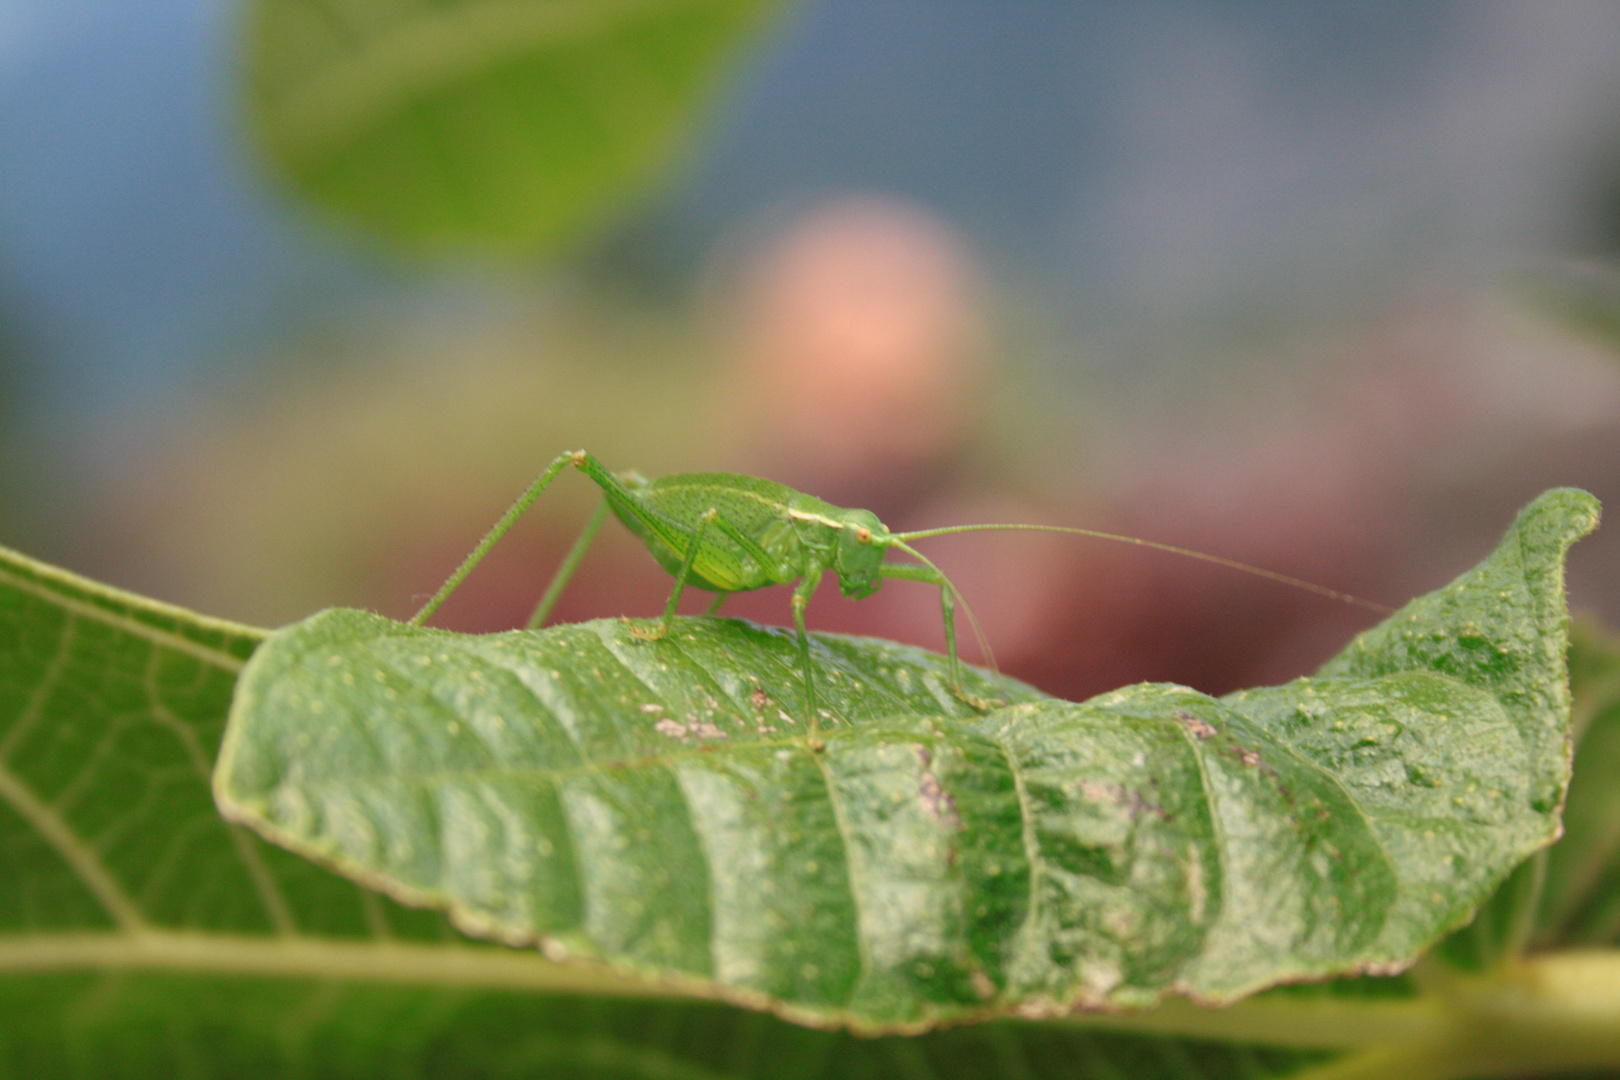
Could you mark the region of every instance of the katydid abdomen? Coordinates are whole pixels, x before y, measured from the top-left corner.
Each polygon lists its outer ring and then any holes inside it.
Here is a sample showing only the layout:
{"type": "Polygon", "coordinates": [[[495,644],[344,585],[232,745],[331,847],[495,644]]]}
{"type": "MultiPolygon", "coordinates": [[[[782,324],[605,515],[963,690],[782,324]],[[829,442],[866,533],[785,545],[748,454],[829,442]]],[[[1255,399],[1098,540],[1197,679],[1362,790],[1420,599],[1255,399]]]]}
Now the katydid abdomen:
{"type": "Polygon", "coordinates": [[[622,475],[618,478],[639,497],[633,504],[610,489],[603,489],[617,518],[646,543],[657,562],[673,577],[678,574],[685,558],[685,546],[695,535],[700,516],[712,509],[740,532],[755,539],[769,560],[749,551],[719,529],[707,531],[689,574],[689,583],[713,592],[732,593],[792,582],[804,573],[798,549],[800,537],[782,511],[798,493],[774,482],[736,474],[694,473],[673,475],[650,481],[622,475]]]}

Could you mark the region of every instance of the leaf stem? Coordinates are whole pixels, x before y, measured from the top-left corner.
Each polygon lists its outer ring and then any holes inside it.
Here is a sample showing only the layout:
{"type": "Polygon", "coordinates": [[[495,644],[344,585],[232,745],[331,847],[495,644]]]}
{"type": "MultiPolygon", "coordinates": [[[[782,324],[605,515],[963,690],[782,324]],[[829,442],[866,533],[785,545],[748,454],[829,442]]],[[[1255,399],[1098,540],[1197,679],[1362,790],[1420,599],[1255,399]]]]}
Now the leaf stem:
{"type": "Polygon", "coordinates": [[[1153,1010],[1135,1013],[1075,1013],[1054,1023],[1143,1033],[1254,1043],[1283,1047],[1351,1050],[1406,1042],[1434,1040],[1444,1034],[1453,1022],[1445,1006],[1437,997],[1380,998],[1304,995],[1285,992],[1258,995],[1225,1007],[1205,1007],[1184,998],[1170,998],[1153,1010]]]}
{"type": "Polygon", "coordinates": [[[142,970],[495,988],[565,994],[646,997],[688,996],[691,988],[672,983],[642,981],[584,963],[553,963],[534,951],[498,947],[449,944],[234,935],[148,929],[132,933],[115,932],[0,936],[0,974],[78,970],[142,970]]]}
{"type": "MultiPolygon", "coordinates": [[[[1503,1076],[1577,1068],[1620,1067],[1620,949],[1552,954],[1514,963],[1485,978],[1465,976],[1409,999],[1357,998],[1271,992],[1219,1010],[1176,999],[1155,1010],[1133,1014],[1077,1014],[1052,1024],[1281,1046],[1341,1049],[1355,1052],[1305,1074],[1311,1080],[1418,1077],[1503,1076]]],[[[544,993],[657,998],[689,996],[698,986],[663,980],[643,981],[583,963],[553,963],[535,952],[490,946],[247,936],[147,929],[138,931],[0,937],[0,974],[78,970],[142,970],[491,988],[544,993]]]]}
{"type": "Polygon", "coordinates": [[[1487,976],[1462,975],[1430,983],[1420,995],[1405,999],[1340,997],[1279,992],[1260,995],[1221,1009],[1203,1008],[1180,998],[1153,1010],[1134,1014],[1076,1014],[1055,1023],[1164,1035],[1227,1040],[1278,1046],[1355,1050],[1359,1052],[1306,1074],[1311,1080],[1352,1080],[1361,1076],[1406,1077],[1505,1076],[1570,1069],[1620,1067],[1620,949],[1560,952],[1509,962],[1487,976]]]}
{"type": "Polygon", "coordinates": [[[1457,1075],[1460,1067],[1455,1049],[1445,1044],[1418,1043],[1383,1046],[1360,1051],[1295,1074],[1290,1080],[1446,1080],[1457,1075]]]}

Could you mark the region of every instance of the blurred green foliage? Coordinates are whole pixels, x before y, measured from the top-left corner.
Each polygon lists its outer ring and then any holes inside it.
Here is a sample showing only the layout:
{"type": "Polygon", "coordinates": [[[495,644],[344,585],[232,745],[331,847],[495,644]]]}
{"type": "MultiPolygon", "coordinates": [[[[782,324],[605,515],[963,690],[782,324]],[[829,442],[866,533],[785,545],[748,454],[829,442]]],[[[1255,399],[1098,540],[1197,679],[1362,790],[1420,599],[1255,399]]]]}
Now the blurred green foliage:
{"type": "Polygon", "coordinates": [[[253,0],[244,55],[251,128],[275,166],[303,196],[390,242],[429,249],[464,247],[526,254],[580,234],[638,187],[646,186],[696,121],[734,53],[756,33],[770,4],[764,0],[454,0],[450,2],[253,0]]]}

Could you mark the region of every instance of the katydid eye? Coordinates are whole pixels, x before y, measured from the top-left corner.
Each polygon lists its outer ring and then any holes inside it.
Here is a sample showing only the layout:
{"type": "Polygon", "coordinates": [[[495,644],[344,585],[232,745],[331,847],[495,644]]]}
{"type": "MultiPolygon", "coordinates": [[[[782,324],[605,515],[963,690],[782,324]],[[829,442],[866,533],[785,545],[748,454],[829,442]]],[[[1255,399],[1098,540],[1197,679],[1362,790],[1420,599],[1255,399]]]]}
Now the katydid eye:
{"type": "Polygon", "coordinates": [[[872,537],[871,529],[862,527],[856,530],[856,537],[859,543],[864,544],[870,544],[872,537]]]}

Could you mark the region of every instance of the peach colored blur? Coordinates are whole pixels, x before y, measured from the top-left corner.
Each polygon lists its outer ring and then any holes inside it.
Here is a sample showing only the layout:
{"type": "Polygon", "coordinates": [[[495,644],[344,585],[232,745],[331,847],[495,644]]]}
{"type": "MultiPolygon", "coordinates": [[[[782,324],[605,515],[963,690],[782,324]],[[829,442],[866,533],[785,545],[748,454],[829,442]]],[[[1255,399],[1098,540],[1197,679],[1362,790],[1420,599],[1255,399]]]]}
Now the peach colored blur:
{"type": "Polygon", "coordinates": [[[732,402],[744,455],[768,474],[836,501],[858,503],[907,498],[893,486],[913,484],[953,455],[976,425],[975,402],[983,376],[985,336],[977,276],[966,248],[947,225],[920,208],[895,201],[866,197],[842,199],[816,208],[758,243],[737,272],[731,295],[736,338],[732,402]]]}

